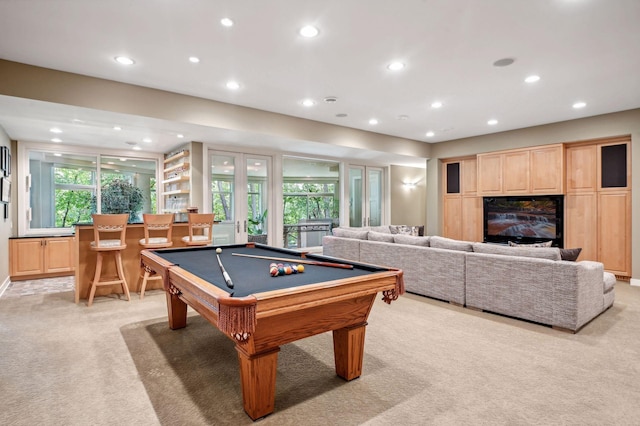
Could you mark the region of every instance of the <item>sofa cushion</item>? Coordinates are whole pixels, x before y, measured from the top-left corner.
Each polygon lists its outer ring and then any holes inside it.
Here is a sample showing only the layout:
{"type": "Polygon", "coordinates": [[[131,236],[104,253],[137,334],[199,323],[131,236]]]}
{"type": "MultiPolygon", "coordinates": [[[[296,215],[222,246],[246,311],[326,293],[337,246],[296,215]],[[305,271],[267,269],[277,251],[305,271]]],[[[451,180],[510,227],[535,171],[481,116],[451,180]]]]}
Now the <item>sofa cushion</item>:
{"type": "Polygon", "coordinates": [[[394,242],[398,244],[413,245],[429,247],[429,237],[419,236],[406,235],[402,234],[393,235],[394,242]]]}
{"type": "Polygon", "coordinates": [[[332,232],[334,236],[338,237],[347,238],[366,240],[368,236],[369,231],[365,230],[366,231],[358,231],[351,229],[346,229],[338,227],[339,228],[333,228],[332,232]]]}
{"type": "Polygon", "coordinates": [[[467,241],[457,240],[442,237],[438,236],[430,236],[429,243],[430,247],[452,250],[471,252],[473,251],[473,243],[467,241]]]}
{"type": "Polygon", "coordinates": [[[384,233],[389,234],[391,233],[390,226],[386,225],[384,226],[373,226],[368,228],[368,230],[376,232],[384,233]]]}
{"type": "Polygon", "coordinates": [[[511,247],[529,247],[534,248],[551,247],[552,245],[552,241],[543,242],[526,244],[509,241],[508,244],[511,247]]]}
{"type": "Polygon", "coordinates": [[[393,243],[394,241],[394,235],[390,233],[378,232],[373,231],[369,231],[368,234],[368,240],[375,241],[393,243]]]}
{"type": "Polygon", "coordinates": [[[580,248],[565,249],[561,248],[560,250],[561,258],[562,260],[571,261],[576,261],[580,254],[582,249],[580,248]]]}
{"type": "Polygon", "coordinates": [[[496,244],[478,243],[473,243],[473,251],[479,253],[526,257],[545,259],[552,260],[561,260],[560,251],[557,247],[542,247],[520,246],[514,247],[496,244]]]}
{"type": "Polygon", "coordinates": [[[604,271],[604,282],[603,293],[607,293],[613,289],[617,281],[615,275],[612,273],[604,271]]]}

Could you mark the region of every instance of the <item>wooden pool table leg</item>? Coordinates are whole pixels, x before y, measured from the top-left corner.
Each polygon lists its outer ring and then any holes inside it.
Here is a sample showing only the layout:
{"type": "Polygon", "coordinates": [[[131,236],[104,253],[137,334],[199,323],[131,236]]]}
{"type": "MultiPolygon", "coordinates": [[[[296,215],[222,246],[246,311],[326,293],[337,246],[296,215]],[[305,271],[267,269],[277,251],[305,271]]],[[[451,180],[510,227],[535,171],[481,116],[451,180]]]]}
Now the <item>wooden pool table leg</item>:
{"type": "Polygon", "coordinates": [[[168,315],[169,327],[173,330],[186,327],[187,315],[187,304],[181,300],[177,294],[173,294],[167,291],[166,293],[167,301],[168,315]]]}
{"type": "Polygon", "coordinates": [[[274,412],[275,398],[275,390],[277,363],[278,352],[281,351],[279,347],[262,353],[254,354],[250,354],[246,352],[240,347],[236,346],[240,366],[241,382],[244,409],[249,416],[254,420],[265,416],[274,412]]]}
{"type": "Polygon", "coordinates": [[[357,378],[361,375],[364,351],[365,333],[367,323],[364,324],[340,329],[333,331],[334,350],[335,366],[337,375],[348,381],[357,378]]]}

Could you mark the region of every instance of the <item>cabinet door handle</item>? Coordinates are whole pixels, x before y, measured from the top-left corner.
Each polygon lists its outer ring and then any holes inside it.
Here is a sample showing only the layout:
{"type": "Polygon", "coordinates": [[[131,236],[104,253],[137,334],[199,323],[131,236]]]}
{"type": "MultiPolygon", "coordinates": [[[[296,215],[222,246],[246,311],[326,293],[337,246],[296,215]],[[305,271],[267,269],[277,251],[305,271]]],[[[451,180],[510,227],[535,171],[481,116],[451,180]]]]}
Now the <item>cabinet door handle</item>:
{"type": "Polygon", "coordinates": [[[247,232],[247,220],[244,220],[244,232],[247,232]]]}
{"type": "Polygon", "coordinates": [[[237,232],[238,234],[240,231],[240,223],[241,222],[237,221],[237,226],[236,224],[237,232]]]}

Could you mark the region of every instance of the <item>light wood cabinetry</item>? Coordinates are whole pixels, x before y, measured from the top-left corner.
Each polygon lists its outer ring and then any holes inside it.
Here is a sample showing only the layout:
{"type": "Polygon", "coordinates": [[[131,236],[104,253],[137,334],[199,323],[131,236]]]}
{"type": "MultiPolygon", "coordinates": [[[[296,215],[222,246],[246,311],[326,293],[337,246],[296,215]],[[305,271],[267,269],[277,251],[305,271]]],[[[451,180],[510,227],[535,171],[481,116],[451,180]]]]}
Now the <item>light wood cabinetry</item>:
{"type": "Polygon", "coordinates": [[[616,138],[596,142],[571,144],[567,145],[566,152],[567,168],[566,185],[567,191],[565,213],[565,247],[581,247],[582,251],[579,260],[592,260],[602,262],[606,270],[614,273],[620,277],[631,277],[631,193],[630,142],[629,138],[616,138]]]}
{"type": "Polygon", "coordinates": [[[49,237],[45,238],[22,238],[10,239],[9,249],[10,267],[10,273],[11,279],[15,280],[31,278],[41,278],[49,276],[72,275],[75,269],[74,237],[49,237]]]}
{"type": "Polygon", "coordinates": [[[564,152],[562,144],[481,154],[477,155],[478,165],[478,194],[483,196],[502,195],[521,195],[542,194],[549,195],[562,194],[564,189],[564,152]]]}
{"type": "Polygon", "coordinates": [[[475,157],[452,159],[443,162],[443,180],[444,184],[443,211],[443,236],[450,238],[471,241],[482,241],[482,198],[477,196],[477,175],[478,163],[475,157]],[[448,164],[458,165],[458,167],[447,167],[448,164]],[[450,173],[457,173],[457,176],[451,176],[450,173]]]}

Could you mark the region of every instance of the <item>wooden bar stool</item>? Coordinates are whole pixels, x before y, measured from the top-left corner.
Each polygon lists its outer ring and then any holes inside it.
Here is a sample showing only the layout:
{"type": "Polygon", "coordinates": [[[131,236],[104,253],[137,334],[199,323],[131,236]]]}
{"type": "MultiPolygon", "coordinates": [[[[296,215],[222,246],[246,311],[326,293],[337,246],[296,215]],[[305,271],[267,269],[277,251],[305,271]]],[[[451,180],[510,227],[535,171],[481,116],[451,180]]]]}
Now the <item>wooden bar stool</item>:
{"type": "MultiPolygon", "coordinates": [[[[144,228],[144,232],[145,238],[139,240],[139,245],[145,249],[152,249],[167,248],[173,246],[172,238],[173,214],[143,214],[144,228]]],[[[157,274],[151,269],[143,265],[141,272],[142,282],[140,290],[140,299],[143,299],[146,286],[149,281],[158,280],[162,281],[162,276],[157,274]]]]}
{"type": "Polygon", "coordinates": [[[90,242],[90,249],[97,252],[97,258],[95,274],[92,284],[88,301],[88,306],[92,305],[97,286],[103,286],[120,284],[129,302],[130,296],[123,269],[121,252],[127,247],[125,240],[126,228],[129,214],[93,214],[94,241],[90,242]],[[105,254],[114,254],[117,272],[118,276],[101,282],[103,259],[105,254]],[[105,233],[109,237],[105,239],[105,233]]]}
{"type": "Polygon", "coordinates": [[[189,236],[182,237],[182,241],[188,246],[204,246],[212,244],[213,235],[212,231],[214,219],[214,213],[189,213],[188,216],[189,232],[189,236]]]}

